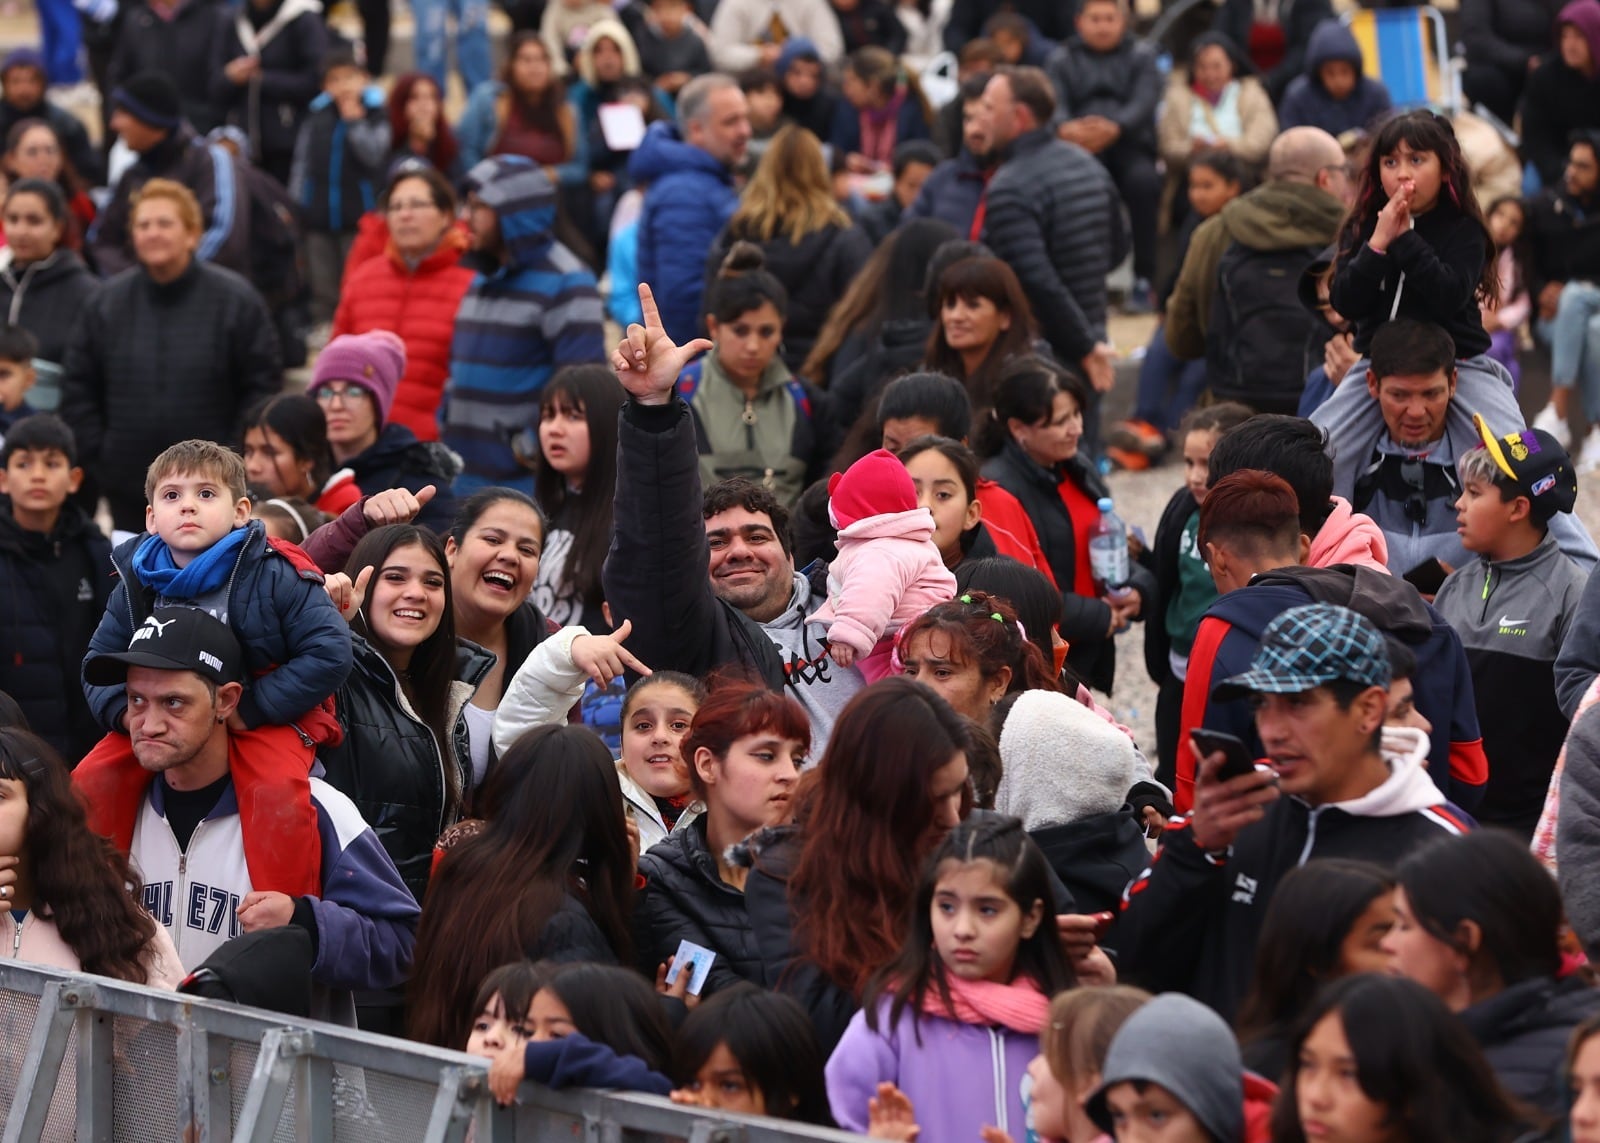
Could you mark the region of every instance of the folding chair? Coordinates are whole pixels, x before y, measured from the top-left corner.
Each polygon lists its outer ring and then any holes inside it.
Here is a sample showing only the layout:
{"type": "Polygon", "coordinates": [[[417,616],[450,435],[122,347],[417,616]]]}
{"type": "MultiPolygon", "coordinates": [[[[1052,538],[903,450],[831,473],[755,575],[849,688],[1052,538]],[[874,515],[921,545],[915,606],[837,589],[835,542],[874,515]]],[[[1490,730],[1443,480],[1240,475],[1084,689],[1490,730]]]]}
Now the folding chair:
{"type": "Polygon", "coordinates": [[[1462,108],[1458,72],[1452,62],[1443,15],[1430,5],[1411,8],[1359,9],[1346,13],[1342,18],[1362,50],[1364,74],[1384,82],[1396,107],[1428,105],[1453,115],[1462,108]]]}

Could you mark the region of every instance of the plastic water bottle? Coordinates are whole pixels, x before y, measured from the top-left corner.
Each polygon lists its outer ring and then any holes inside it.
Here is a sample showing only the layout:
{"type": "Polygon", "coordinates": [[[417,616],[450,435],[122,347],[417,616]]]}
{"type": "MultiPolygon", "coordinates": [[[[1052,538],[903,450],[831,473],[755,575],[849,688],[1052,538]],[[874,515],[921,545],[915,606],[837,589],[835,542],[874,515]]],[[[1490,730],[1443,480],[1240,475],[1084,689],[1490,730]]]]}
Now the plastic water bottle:
{"type": "Polygon", "coordinates": [[[1088,543],[1093,578],[1101,590],[1114,598],[1120,598],[1129,590],[1130,564],[1127,526],[1114,511],[1112,498],[1106,497],[1098,501],[1099,519],[1091,530],[1088,543]]]}

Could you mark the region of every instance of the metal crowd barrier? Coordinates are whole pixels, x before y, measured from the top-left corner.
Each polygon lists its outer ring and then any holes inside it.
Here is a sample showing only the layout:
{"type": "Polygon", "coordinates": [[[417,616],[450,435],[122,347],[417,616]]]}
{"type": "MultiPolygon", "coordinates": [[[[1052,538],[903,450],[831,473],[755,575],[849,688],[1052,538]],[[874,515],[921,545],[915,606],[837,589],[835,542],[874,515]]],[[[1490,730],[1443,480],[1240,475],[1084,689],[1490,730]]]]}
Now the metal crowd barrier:
{"type": "Polygon", "coordinates": [[[525,1083],[514,1108],[499,1108],[488,1095],[486,1062],[474,1057],[324,1023],[291,1020],[270,1012],[199,999],[95,977],[0,960],[0,1142],[176,1143],[325,1143],[527,1143],[534,1140],[579,1143],[636,1143],[644,1139],[680,1139],[696,1143],[860,1143],[855,1135],[763,1118],[696,1111],[653,1096],[583,1090],[557,1091],[525,1083]]]}

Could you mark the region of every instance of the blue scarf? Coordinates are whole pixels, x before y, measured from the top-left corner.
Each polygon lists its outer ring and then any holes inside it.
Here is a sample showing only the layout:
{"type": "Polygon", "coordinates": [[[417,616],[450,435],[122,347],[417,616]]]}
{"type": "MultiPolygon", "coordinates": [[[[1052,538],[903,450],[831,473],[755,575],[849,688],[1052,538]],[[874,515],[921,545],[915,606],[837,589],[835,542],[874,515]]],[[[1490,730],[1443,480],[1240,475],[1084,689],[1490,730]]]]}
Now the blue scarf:
{"type": "Polygon", "coordinates": [[[154,589],[164,599],[193,599],[216,591],[224,585],[235,562],[239,549],[249,537],[251,529],[246,526],[235,529],[208,549],[194,557],[185,568],[177,568],[166,541],[153,534],[140,543],[134,554],[133,571],[141,583],[154,589]]]}

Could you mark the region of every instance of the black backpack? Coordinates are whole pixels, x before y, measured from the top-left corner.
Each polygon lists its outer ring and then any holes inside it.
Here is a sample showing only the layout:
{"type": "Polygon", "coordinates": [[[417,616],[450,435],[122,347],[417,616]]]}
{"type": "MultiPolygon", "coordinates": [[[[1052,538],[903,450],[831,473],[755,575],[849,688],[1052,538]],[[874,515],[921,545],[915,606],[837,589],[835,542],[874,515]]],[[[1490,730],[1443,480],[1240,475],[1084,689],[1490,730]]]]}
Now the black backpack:
{"type": "Polygon", "coordinates": [[[1326,324],[1302,305],[1298,287],[1305,268],[1322,253],[1322,247],[1298,247],[1261,251],[1232,240],[1219,262],[1213,301],[1206,334],[1207,387],[1215,399],[1241,402],[1260,412],[1294,415],[1310,369],[1321,364],[1322,349],[1330,332],[1326,324]]]}

